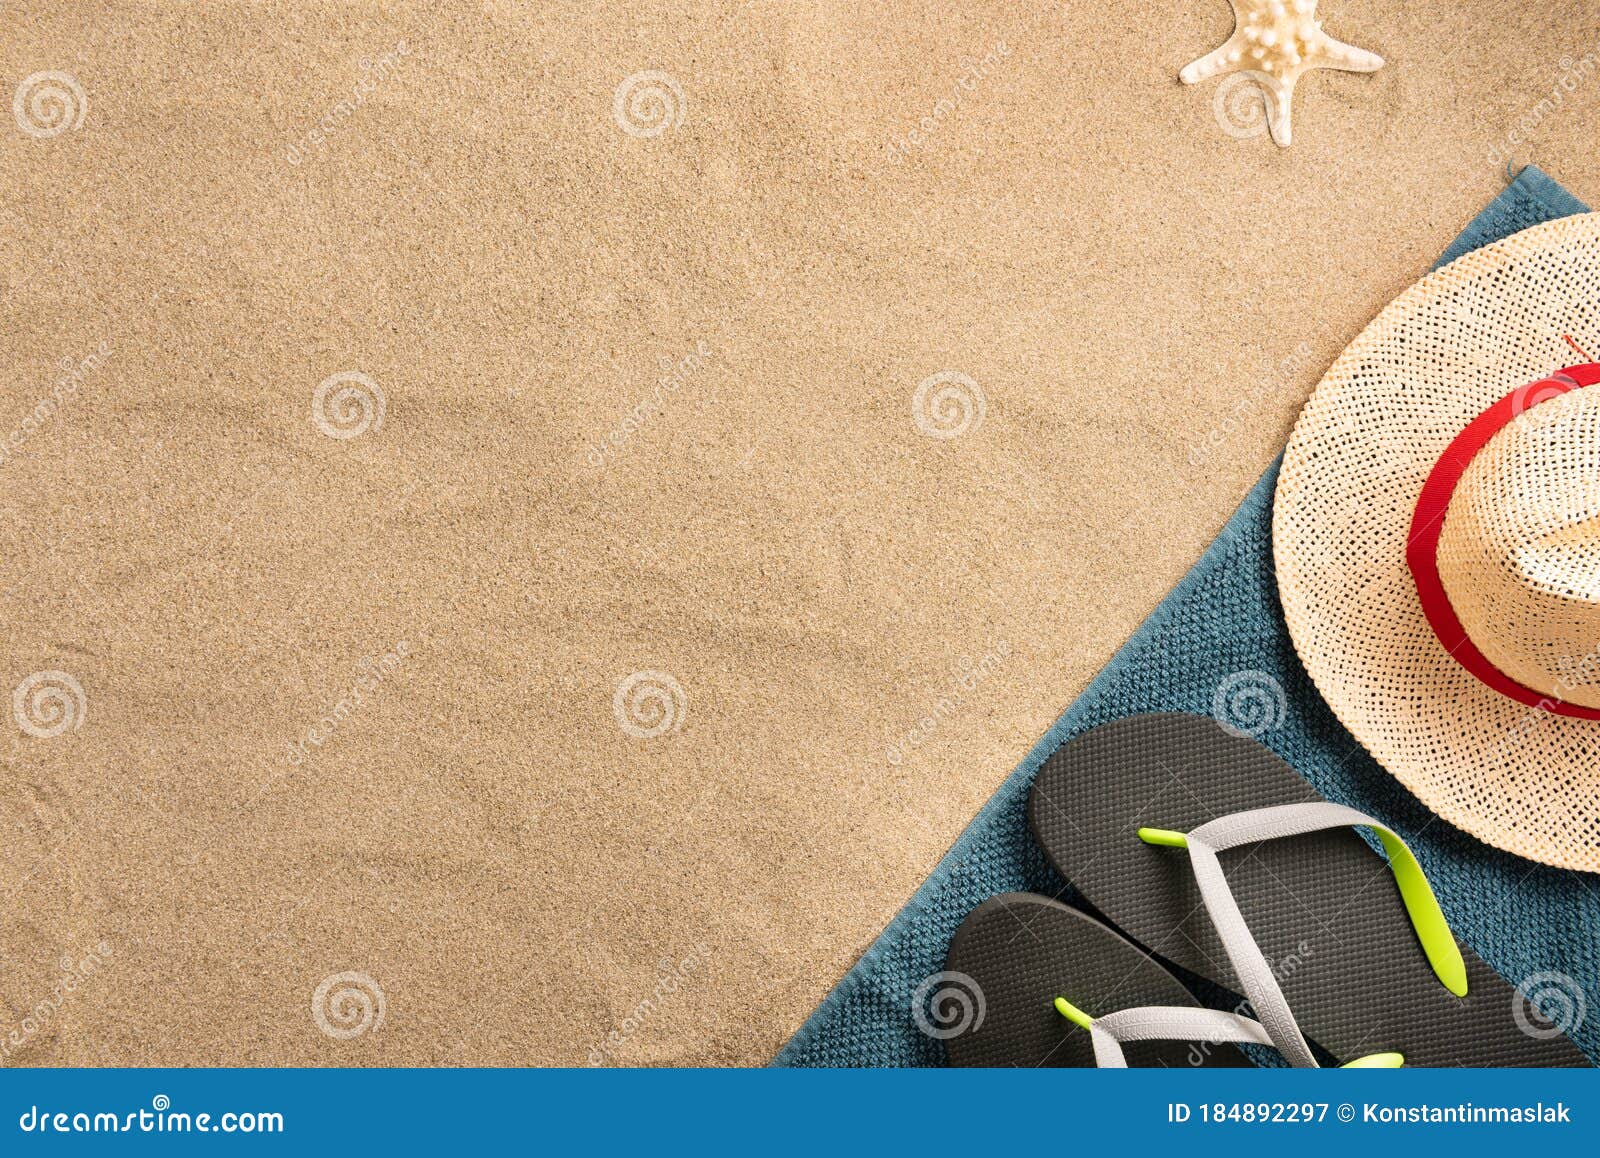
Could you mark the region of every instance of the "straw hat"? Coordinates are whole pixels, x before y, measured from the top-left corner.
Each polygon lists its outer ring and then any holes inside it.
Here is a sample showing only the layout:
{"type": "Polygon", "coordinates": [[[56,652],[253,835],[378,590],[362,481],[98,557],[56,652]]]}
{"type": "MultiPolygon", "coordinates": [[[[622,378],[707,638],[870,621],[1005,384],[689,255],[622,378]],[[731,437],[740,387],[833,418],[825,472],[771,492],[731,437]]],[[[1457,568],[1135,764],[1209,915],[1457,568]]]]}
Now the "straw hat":
{"type": "Polygon", "coordinates": [[[1494,846],[1550,865],[1600,872],[1600,365],[1575,357],[1572,344],[1600,348],[1600,214],[1585,214],[1535,227],[1455,260],[1399,296],[1338,358],[1307,403],[1289,442],[1276,492],[1273,545],[1280,593],[1291,637],[1309,674],[1338,717],[1371,754],[1440,817],[1494,846]]]}

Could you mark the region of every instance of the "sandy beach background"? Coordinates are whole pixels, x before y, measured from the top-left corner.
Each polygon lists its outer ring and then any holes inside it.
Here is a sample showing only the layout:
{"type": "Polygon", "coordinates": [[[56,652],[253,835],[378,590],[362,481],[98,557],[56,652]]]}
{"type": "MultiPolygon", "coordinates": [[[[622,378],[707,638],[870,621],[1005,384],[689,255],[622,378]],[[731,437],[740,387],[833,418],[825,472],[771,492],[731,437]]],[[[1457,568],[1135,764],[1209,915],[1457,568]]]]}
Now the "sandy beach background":
{"type": "Polygon", "coordinates": [[[1232,30],[1224,0],[1148,4],[674,3],[650,4],[10,3],[0,15],[0,365],[0,1060],[8,1064],[761,1064],[889,920],[1022,754],[1189,566],[1273,456],[1323,367],[1503,186],[1505,161],[1535,162],[1592,204],[1600,201],[1600,10],[1581,2],[1323,0],[1327,31],[1388,59],[1372,76],[1317,71],[1300,84],[1291,149],[1223,130],[1211,83],[1185,88],[1175,74],[1232,30]]]}

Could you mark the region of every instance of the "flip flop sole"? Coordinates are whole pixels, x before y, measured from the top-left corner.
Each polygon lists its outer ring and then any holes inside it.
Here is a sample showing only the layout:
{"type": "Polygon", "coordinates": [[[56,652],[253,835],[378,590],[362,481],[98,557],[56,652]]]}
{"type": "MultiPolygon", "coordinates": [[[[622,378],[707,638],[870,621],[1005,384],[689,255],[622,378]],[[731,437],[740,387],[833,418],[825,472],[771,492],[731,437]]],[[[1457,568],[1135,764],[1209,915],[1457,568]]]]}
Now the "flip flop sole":
{"type": "MultiPolygon", "coordinates": [[[[1095,1067],[1090,1034],[1058,1013],[1052,1003],[1060,995],[1094,1016],[1136,1006],[1197,1006],[1193,997],[1173,976],[1141,950],[1097,920],[1049,898],[1034,894],[1014,893],[994,897],[975,908],[955,933],[948,953],[946,981],[961,998],[961,1031],[945,1041],[951,1065],[962,1067],[1095,1067]]],[[[1233,1046],[1152,1041],[1128,1043],[1124,1048],[1130,1066],[1246,1066],[1251,1063],[1233,1046]]]]}
{"type": "MultiPolygon", "coordinates": [[[[1304,1034],[1342,1061],[1381,1051],[1399,1051],[1409,1066],[1588,1066],[1587,1058],[1522,999],[1514,988],[1464,946],[1469,994],[1459,999],[1442,985],[1426,961],[1384,858],[1351,828],[1245,846],[1222,853],[1222,863],[1249,928],[1273,969],[1304,1034]]],[[[1185,832],[1229,812],[1322,799],[1283,760],[1254,740],[1228,732],[1208,716],[1150,713],[1090,729],[1055,752],[1039,771],[1028,805],[1030,828],[1051,864],[1113,923],[1148,950],[1237,993],[1241,989],[1203,905],[1185,850],[1147,845],[1135,833],[1142,826],[1185,832]]]]}

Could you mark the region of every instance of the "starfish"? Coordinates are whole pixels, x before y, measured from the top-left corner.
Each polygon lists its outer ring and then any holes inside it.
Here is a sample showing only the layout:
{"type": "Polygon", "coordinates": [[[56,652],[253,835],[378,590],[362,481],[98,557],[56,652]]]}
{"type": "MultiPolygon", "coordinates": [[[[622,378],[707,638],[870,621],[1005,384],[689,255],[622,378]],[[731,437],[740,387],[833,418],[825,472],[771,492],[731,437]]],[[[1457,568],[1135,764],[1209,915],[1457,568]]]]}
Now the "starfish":
{"type": "Polygon", "coordinates": [[[1356,72],[1372,72],[1382,67],[1385,61],[1375,53],[1346,44],[1325,34],[1315,16],[1316,0],[1230,0],[1235,15],[1236,27],[1226,44],[1185,66],[1179,74],[1183,83],[1192,84],[1220,73],[1244,73],[1263,89],[1268,124],[1274,141],[1282,147],[1291,144],[1291,100],[1297,80],[1306,72],[1320,67],[1356,72]]]}

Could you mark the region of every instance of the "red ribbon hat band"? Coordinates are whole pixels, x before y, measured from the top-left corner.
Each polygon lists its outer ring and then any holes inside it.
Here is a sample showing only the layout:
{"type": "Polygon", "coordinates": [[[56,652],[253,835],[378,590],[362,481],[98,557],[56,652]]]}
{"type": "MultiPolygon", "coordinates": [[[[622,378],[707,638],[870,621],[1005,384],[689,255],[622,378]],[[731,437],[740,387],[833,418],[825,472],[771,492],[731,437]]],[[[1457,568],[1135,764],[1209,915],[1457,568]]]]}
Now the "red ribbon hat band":
{"type": "Polygon", "coordinates": [[[1419,495],[1408,537],[1407,560],[1427,622],[1447,652],[1482,683],[1516,701],[1554,714],[1600,721],[1600,709],[1568,703],[1517,682],[1495,667],[1469,638],[1449,600],[1438,571],[1437,550],[1450,500],[1469,463],[1494,435],[1527,410],[1571,390],[1600,383],[1600,363],[1591,362],[1565,368],[1511,392],[1483,411],[1459,433],[1436,461],[1419,495]]]}

